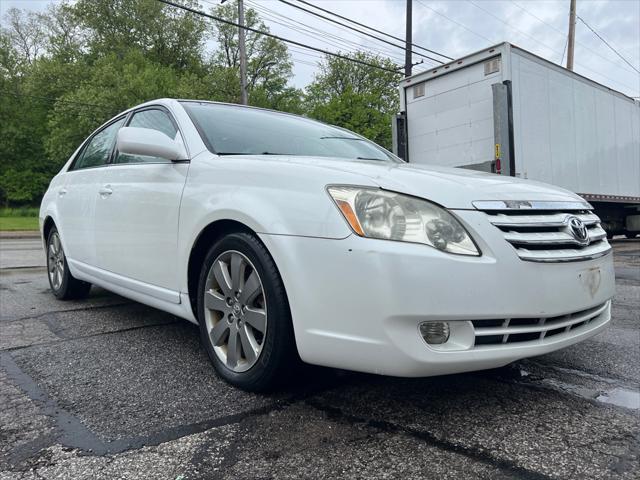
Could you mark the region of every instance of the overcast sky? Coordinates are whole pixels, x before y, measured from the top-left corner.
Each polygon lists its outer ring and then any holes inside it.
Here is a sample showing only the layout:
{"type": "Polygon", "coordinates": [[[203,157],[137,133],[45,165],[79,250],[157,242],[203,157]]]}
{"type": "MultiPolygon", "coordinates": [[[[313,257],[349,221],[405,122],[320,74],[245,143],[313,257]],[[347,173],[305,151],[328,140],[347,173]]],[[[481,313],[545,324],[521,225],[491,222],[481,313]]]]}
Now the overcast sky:
{"type": "MultiPolygon", "coordinates": [[[[503,41],[508,41],[556,63],[560,63],[565,51],[568,24],[569,0],[413,0],[413,29],[414,43],[455,58],[503,41]]],[[[400,65],[403,61],[403,51],[328,22],[275,0],[245,0],[246,8],[256,8],[273,33],[331,51],[362,49],[389,56],[400,65]]],[[[577,0],[577,14],[636,68],[640,70],[640,0],[577,0]]],[[[577,21],[576,29],[575,71],[633,97],[640,96],[640,76],[590,31],[584,23],[577,21]]],[[[399,37],[404,37],[405,12],[406,0],[308,0],[322,7],[399,37]]],[[[312,80],[320,54],[292,46],[290,50],[295,64],[293,83],[302,88],[312,80]]],[[[4,14],[8,8],[16,7],[43,11],[52,0],[0,0],[0,11],[4,14]]],[[[200,0],[201,5],[208,10],[218,0],[200,0]]],[[[416,67],[414,71],[428,68],[434,64],[424,58],[425,63],[416,67]]],[[[421,61],[417,55],[413,61],[421,61]]]]}

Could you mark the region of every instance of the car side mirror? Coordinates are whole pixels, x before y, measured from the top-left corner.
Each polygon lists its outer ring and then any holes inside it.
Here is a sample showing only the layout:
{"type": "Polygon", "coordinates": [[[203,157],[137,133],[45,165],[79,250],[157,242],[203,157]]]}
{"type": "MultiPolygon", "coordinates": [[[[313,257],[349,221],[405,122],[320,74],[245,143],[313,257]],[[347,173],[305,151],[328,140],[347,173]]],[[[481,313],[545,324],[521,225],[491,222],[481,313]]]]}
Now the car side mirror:
{"type": "Polygon", "coordinates": [[[158,130],[134,127],[123,127],[118,131],[117,138],[117,148],[119,153],[134,155],[140,155],[158,157],[172,161],[176,161],[187,160],[187,155],[184,146],[158,130]]]}

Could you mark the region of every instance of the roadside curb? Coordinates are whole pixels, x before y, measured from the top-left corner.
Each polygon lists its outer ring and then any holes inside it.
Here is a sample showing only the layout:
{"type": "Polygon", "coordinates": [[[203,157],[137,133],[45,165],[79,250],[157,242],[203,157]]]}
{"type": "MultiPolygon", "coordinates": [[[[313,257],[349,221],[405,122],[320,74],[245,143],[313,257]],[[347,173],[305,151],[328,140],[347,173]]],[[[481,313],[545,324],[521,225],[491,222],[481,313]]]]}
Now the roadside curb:
{"type": "Polygon", "coordinates": [[[36,230],[32,231],[0,231],[0,239],[35,239],[40,238],[40,232],[36,230]]]}

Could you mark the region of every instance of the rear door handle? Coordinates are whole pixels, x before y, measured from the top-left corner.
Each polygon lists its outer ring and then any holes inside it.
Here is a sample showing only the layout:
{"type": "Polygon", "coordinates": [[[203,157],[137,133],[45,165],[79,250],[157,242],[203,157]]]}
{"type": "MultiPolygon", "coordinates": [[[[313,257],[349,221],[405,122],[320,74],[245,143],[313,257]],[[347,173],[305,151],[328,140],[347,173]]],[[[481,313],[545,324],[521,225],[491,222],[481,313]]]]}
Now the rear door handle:
{"type": "Polygon", "coordinates": [[[98,193],[102,196],[104,196],[102,197],[110,195],[114,192],[113,191],[110,185],[105,185],[101,188],[100,188],[98,193]]]}
{"type": "Polygon", "coordinates": [[[58,191],[58,195],[61,196],[62,196],[66,195],[67,191],[67,189],[66,188],[62,188],[58,191]]]}

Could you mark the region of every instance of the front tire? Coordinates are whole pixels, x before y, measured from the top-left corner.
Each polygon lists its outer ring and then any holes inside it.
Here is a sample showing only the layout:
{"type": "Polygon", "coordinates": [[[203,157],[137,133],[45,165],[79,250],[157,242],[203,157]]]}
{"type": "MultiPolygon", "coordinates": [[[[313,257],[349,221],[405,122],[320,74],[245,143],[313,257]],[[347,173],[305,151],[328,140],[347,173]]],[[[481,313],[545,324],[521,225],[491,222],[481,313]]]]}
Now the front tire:
{"type": "Polygon", "coordinates": [[[91,288],[91,284],[77,279],[71,275],[57,228],[53,227],[49,233],[47,241],[47,268],[50,287],[54,295],[60,300],[79,299],[86,298],[91,288]]]}
{"type": "Polygon", "coordinates": [[[234,233],[221,238],[208,252],[201,271],[198,290],[198,317],[202,340],[216,372],[229,383],[248,391],[264,391],[271,390],[286,381],[295,370],[299,362],[296,349],[289,306],[283,283],[275,264],[265,247],[254,235],[246,233],[234,233]]]}
{"type": "Polygon", "coordinates": [[[626,238],[630,239],[634,239],[639,234],[636,232],[626,232],[625,234],[626,238]]]}

